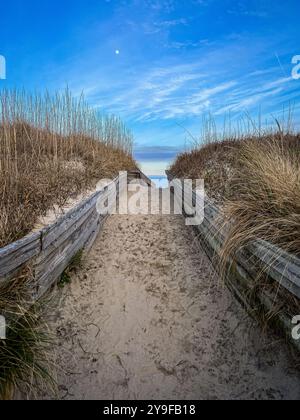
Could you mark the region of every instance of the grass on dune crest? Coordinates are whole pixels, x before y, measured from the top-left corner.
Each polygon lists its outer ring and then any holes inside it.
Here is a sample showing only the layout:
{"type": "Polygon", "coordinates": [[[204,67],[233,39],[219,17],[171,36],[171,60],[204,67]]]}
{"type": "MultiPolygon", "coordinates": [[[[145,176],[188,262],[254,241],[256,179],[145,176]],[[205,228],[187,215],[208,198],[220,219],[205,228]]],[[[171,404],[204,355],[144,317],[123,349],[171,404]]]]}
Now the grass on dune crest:
{"type": "Polygon", "coordinates": [[[54,205],[63,206],[66,200],[95,185],[101,178],[112,178],[121,170],[135,169],[136,165],[132,157],[132,135],[117,117],[102,117],[85,103],[83,98],[73,99],[69,91],[52,96],[48,95],[31,95],[21,91],[1,91],[0,96],[0,242],[0,247],[18,239],[29,233],[34,226],[38,217],[43,215],[54,205]]]}
{"type": "MultiPolygon", "coordinates": [[[[68,90],[61,94],[49,95],[29,94],[24,91],[12,90],[2,90],[0,96],[0,248],[23,237],[33,229],[39,217],[44,215],[55,206],[63,207],[69,198],[73,198],[82,192],[94,187],[103,178],[113,178],[122,170],[130,170],[136,168],[136,164],[132,157],[133,137],[121,121],[113,116],[104,117],[88,106],[83,97],[74,99],[68,90]]],[[[54,341],[44,320],[43,311],[50,304],[44,300],[33,303],[31,294],[33,274],[30,267],[26,267],[12,279],[0,282],[0,314],[7,320],[6,339],[0,341],[0,399],[12,399],[16,389],[20,389],[27,398],[40,394],[41,388],[50,386],[55,392],[55,382],[50,374],[53,369],[52,358],[54,341]]]]}
{"type": "Polygon", "coordinates": [[[242,170],[235,173],[231,181],[231,187],[234,194],[224,202],[223,213],[227,221],[234,219],[234,223],[230,224],[229,233],[225,243],[223,251],[224,257],[234,254],[236,250],[257,238],[261,238],[278,246],[283,249],[300,257],[300,136],[293,139],[289,138],[271,139],[261,144],[246,141],[239,153],[239,163],[242,170]]]}
{"type": "Polygon", "coordinates": [[[231,140],[209,143],[200,148],[189,153],[185,153],[179,156],[171,168],[171,174],[177,177],[196,178],[204,178],[207,192],[221,207],[228,231],[226,241],[222,251],[224,259],[235,254],[238,249],[256,238],[261,238],[293,254],[300,256],[300,135],[290,134],[281,133],[237,140],[231,140]]]}

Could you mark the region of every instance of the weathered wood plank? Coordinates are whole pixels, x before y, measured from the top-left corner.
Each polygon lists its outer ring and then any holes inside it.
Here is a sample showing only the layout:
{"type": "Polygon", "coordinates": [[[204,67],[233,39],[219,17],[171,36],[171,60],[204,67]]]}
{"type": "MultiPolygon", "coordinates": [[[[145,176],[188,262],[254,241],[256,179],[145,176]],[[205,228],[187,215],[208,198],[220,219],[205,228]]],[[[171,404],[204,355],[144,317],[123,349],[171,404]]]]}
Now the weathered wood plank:
{"type": "Polygon", "coordinates": [[[81,215],[83,216],[78,216],[77,220],[74,224],[69,218],[63,223],[62,223],[61,227],[55,231],[56,235],[55,236],[53,231],[51,235],[42,236],[42,250],[37,259],[38,262],[44,259],[56,249],[62,246],[68,239],[68,238],[72,237],[73,233],[79,230],[91,217],[95,217],[95,205],[94,205],[81,215]]]}
{"type": "Polygon", "coordinates": [[[76,253],[85,247],[85,245],[89,238],[92,232],[96,230],[98,224],[97,220],[92,223],[88,229],[66,248],[62,252],[58,252],[53,258],[51,263],[48,267],[44,267],[43,271],[41,271],[41,275],[37,279],[37,298],[41,297],[58,279],[63,272],[65,270],[76,253]]]}
{"type": "Polygon", "coordinates": [[[299,298],[300,298],[300,268],[299,263],[296,258],[275,247],[266,246],[264,242],[260,241],[256,241],[251,245],[247,246],[251,251],[259,260],[266,274],[299,298]]]}
{"type": "Polygon", "coordinates": [[[4,278],[9,275],[20,267],[25,263],[35,256],[39,254],[41,245],[40,237],[40,233],[35,233],[0,250],[0,278],[4,278]]]}
{"type": "MultiPolygon", "coordinates": [[[[266,274],[273,280],[277,282],[297,297],[300,298],[300,259],[269,243],[260,239],[258,239],[246,247],[251,253],[257,257],[264,272],[266,274]]],[[[207,216],[210,217],[214,214],[217,219],[221,220],[221,213],[216,207],[209,204],[208,208],[213,212],[207,216]]],[[[251,273],[251,268],[248,262],[243,258],[243,263],[246,269],[251,273]]],[[[225,236],[219,231],[219,237],[225,240],[225,236]]],[[[237,257],[241,259],[242,253],[237,257]]]]}
{"type": "Polygon", "coordinates": [[[13,254],[17,252],[21,249],[26,249],[26,246],[31,246],[29,245],[33,243],[39,238],[40,234],[38,231],[38,233],[34,233],[27,236],[17,241],[2,248],[0,248],[0,259],[1,263],[3,261],[5,257],[9,256],[9,257],[13,254]]]}
{"type": "Polygon", "coordinates": [[[98,221],[97,225],[95,227],[94,231],[91,232],[90,236],[87,241],[85,247],[85,252],[89,252],[93,245],[101,229],[102,229],[107,218],[107,216],[101,216],[98,221]]]}
{"type": "Polygon", "coordinates": [[[128,171],[128,181],[130,182],[136,179],[140,179],[144,181],[148,186],[152,186],[153,184],[149,177],[146,176],[142,171],[138,170],[130,170],[132,171],[128,171]]]}
{"type": "MultiPolygon", "coordinates": [[[[96,204],[100,197],[107,199],[111,197],[113,193],[110,188],[112,183],[106,186],[101,190],[94,193],[58,219],[55,223],[8,246],[0,249],[0,278],[6,279],[15,273],[27,262],[34,260],[34,265],[37,282],[42,275],[44,270],[51,272],[53,265],[55,266],[57,255],[62,255],[64,251],[67,259],[69,259],[71,253],[78,247],[82,247],[87,242],[92,245],[105,218],[99,215],[96,210],[96,204]]],[[[116,185],[118,190],[121,181],[127,177],[125,173],[113,181],[116,185]]],[[[63,264],[59,264],[55,273],[59,272],[63,264]]],[[[125,187],[124,182],[122,182],[122,187],[125,187]]],[[[43,279],[47,277],[46,273],[43,279]]]]}
{"type": "Polygon", "coordinates": [[[79,226],[68,235],[64,236],[64,241],[59,241],[59,243],[54,242],[48,246],[48,248],[44,250],[40,253],[36,259],[35,268],[36,275],[39,276],[40,273],[44,271],[44,269],[53,264],[53,260],[55,264],[56,255],[62,253],[69,248],[72,244],[74,242],[84,234],[91,224],[99,220],[99,216],[94,208],[89,218],[86,219],[84,223],[79,226]]]}
{"type": "MultiPolygon", "coordinates": [[[[96,206],[99,199],[106,201],[114,196],[114,190],[111,183],[105,186],[101,191],[97,191],[85,200],[63,215],[53,224],[36,233],[22,239],[0,250],[0,277],[5,278],[18,270],[24,264],[34,259],[34,265],[36,278],[37,282],[42,281],[43,285],[40,289],[45,291],[47,287],[47,277],[49,274],[49,284],[52,284],[53,278],[57,277],[61,274],[76,251],[86,245],[90,247],[94,241],[106,218],[105,216],[100,216],[96,210],[96,206]]],[[[116,185],[117,193],[120,186],[125,187],[123,180],[126,179],[126,173],[123,173],[112,182],[116,185]]],[[[142,179],[150,185],[151,181],[144,174],[139,171],[134,171],[133,176],[142,179]]]]}
{"type": "Polygon", "coordinates": [[[94,193],[89,197],[80,203],[64,215],[59,218],[55,223],[47,227],[42,231],[43,239],[43,247],[46,247],[59,237],[60,234],[64,234],[68,230],[81,219],[85,217],[86,213],[90,211],[96,204],[99,199],[110,191],[109,189],[112,184],[118,185],[119,181],[117,177],[113,182],[103,187],[103,189],[94,193]]]}
{"type": "Polygon", "coordinates": [[[256,239],[255,244],[265,250],[269,250],[271,254],[275,255],[276,256],[280,256],[280,258],[286,261],[289,261],[294,267],[295,265],[295,270],[300,276],[300,259],[296,256],[287,252],[284,250],[266,241],[261,239],[256,239]]]}
{"type": "Polygon", "coordinates": [[[77,228],[77,225],[80,220],[85,220],[85,216],[89,217],[88,216],[96,204],[96,203],[102,192],[98,192],[93,194],[93,195],[82,203],[77,206],[69,212],[62,216],[52,225],[46,227],[42,232],[42,249],[46,249],[49,245],[58,240],[59,237],[68,235],[68,231],[77,228]]]}
{"type": "MultiPolygon", "coordinates": [[[[257,287],[257,276],[263,274],[267,276],[271,282],[282,286],[296,297],[300,298],[299,288],[300,282],[300,259],[295,256],[291,255],[269,243],[259,239],[251,245],[239,250],[234,260],[230,258],[227,261],[226,270],[227,268],[226,284],[240,302],[252,316],[262,313],[275,324],[278,332],[278,326],[280,326],[282,332],[295,348],[300,352],[300,341],[291,340],[291,316],[298,315],[286,310],[285,306],[275,298],[279,291],[279,296],[284,297],[283,289],[278,290],[262,287],[257,287]]],[[[205,251],[211,260],[216,264],[216,259],[219,260],[219,254],[225,239],[226,230],[223,226],[223,233],[215,226],[216,220],[219,227],[222,222],[222,216],[220,210],[206,198],[205,209],[205,215],[203,223],[195,228],[200,233],[199,239],[205,251]]],[[[176,199],[182,200],[181,194],[175,189],[174,193],[176,199]]]]}
{"type": "MultiPolygon", "coordinates": [[[[81,249],[86,249],[91,247],[106,219],[106,216],[102,216],[97,213],[96,204],[99,199],[104,200],[113,197],[114,191],[109,183],[105,188],[85,202],[81,204],[75,212],[77,218],[76,222],[65,223],[66,220],[61,220],[63,228],[62,230],[61,225],[56,232],[59,236],[56,240],[54,234],[51,244],[48,237],[47,247],[44,245],[41,253],[37,261],[36,270],[36,274],[38,279],[39,295],[43,293],[57,280],[69,263],[74,255],[81,249]],[[71,229],[67,227],[71,225],[71,229]]],[[[114,181],[118,190],[120,183],[120,179],[114,181]]]]}

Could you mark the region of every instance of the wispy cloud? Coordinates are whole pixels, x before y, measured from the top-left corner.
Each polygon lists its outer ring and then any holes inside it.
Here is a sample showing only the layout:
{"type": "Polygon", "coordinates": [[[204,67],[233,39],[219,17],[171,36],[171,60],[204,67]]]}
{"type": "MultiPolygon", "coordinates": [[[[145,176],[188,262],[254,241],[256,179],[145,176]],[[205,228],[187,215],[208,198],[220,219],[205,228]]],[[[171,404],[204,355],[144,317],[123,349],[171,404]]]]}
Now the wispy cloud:
{"type": "Polygon", "coordinates": [[[221,120],[228,111],[237,119],[243,111],[256,112],[262,104],[267,114],[281,107],[283,102],[299,98],[299,84],[290,78],[291,71],[290,54],[297,53],[278,32],[276,37],[267,34],[264,26],[260,33],[251,32],[251,26],[245,26],[245,22],[259,21],[264,25],[267,20],[260,18],[272,16],[273,11],[267,8],[267,1],[236,2],[230,1],[231,7],[218,4],[219,9],[223,7],[222,19],[215,19],[216,0],[190,0],[186,3],[179,0],[129,0],[118,2],[112,0],[109,4],[116,6],[108,21],[88,29],[89,38],[87,47],[68,60],[51,75],[55,85],[60,80],[62,86],[67,81],[71,88],[79,95],[83,89],[93,107],[112,113],[118,114],[128,122],[137,134],[139,143],[146,141],[155,143],[184,141],[184,134],[173,133],[172,128],[178,124],[200,130],[201,115],[208,111],[221,120]],[[121,52],[116,56],[116,50],[121,52]]]}
{"type": "Polygon", "coordinates": [[[265,7],[264,1],[256,2],[238,1],[239,2],[234,2],[230,9],[227,10],[227,13],[232,15],[248,17],[259,18],[266,18],[270,14],[270,10],[265,7]]]}
{"type": "MultiPolygon", "coordinates": [[[[278,95],[287,88],[292,81],[291,77],[278,77],[274,79],[274,74],[279,76],[282,70],[274,66],[271,72],[259,69],[245,73],[237,78],[232,78],[230,67],[226,70],[222,66],[222,60],[227,60],[232,66],[233,57],[238,46],[227,45],[226,47],[209,49],[206,55],[200,59],[196,57],[185,64],[172,63],[172,59],[168,61],[164,60],[164,65],[159,65],[148,70],[142,69],[127,79],[120,87],[116,86],[114,94],[110,94],[108,98],[103,98],[99,105],[138,122],[182,118],[199,117],[206,109],[217,115],[220,115],[230,109],[237,112],[254,106],[266,98],[278,95]]],[[[96,104],[101,95],[101,90],[95,89],[94,94],[90,95],[90,99],[96,104]]],[[[236,72],[232,72],[236,76],[236,72]]]]}
{"type": "MultiPolygon", "coordinates": [[[[219,108],[215,113],[215,115],[223,115],[227,112],[233,112],[246,111],[251,110],[255,106],[265,105],[268,98],[273,98],[272,104],[274,105],[281,100],[281,94],[288,91],[288,85],[294,81],[291,77],[289,78],[281,78],[268,82],[262,83],[259,87],[255,86],[255,77],[250,85],[239,86],[236,90],[232,91],[230,96],[228,99],[228,104],[225,106],[219,108]]],[[[300,91],[299,94],[300,97],[300,91]]]]}
{"type": "MultiPolygon", "coordinates": [[[[120,115],[132,129],[138,145],[171,146],[182,146],[187,138],[186,127],[196,138],[201,130],[202,114],[208,112],[215,117],[217,127],[221,128],[225,116],[229,111],[233,120],[239,120],[244,111],[257,114],[262,107],[263,117],[278,114],[286,103],[300,100],[300,82],[291,79],[291,57],[299,53],[299,28],[298,16],[299,0],[276,1],[262,0],[116,0],[73,2],[73,6],[57,14],[61,1],[45,2],[43,11],[36,8],[33,0],[18,2],[18,14],[14,2],[6,2],[1,11],[0,39],[4,40],[1,52],[8,60],[9,74],[4,86],[25,86],[30,90],[47,88],[50,92],[68,86],[78,96],[83,91],[91,105],[101,111],[120,115]]],[[[151,152],[153,157],[172,155],[170,150],[157,149],[140,151],[148,162],[151,152]]],[[[295,106],[296,125],[300,120],[300,108],[295,106]]]]}

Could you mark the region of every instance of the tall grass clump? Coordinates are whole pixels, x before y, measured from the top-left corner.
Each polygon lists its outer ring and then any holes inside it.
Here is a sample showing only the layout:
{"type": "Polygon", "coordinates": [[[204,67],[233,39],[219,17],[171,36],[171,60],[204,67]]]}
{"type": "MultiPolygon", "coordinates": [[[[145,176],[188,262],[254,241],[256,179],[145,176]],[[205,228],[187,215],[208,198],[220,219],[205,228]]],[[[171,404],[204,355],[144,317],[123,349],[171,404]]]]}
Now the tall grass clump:
{"type": "Polygon", "coordinates": [[[11,322],[7,329],[7,335],[6,340],[0,340],[0,399],[4,400],[13,398],[14,393],[17,389],[28,396],[38,392],[41,388],[46,389],[51,388],[54,392],[55,388],[55,382],[51,374],[52,367],[50,361],[53,341],[46,325],[42,320],[42,316],[39,312],[37,305],[34,305],[19,318],[11,322]]]}
{"type": "Polygon", "coordinates": [[[46,94],[29,94],[24,91],[12,90],[1,90],[0,96],[0,247],[20,238],[32,229],[38,217],[43,215],[54,205],[63,206],[66,200],[95,185],[99,179],[115,176],[119,170],[130,170],[136,166],[132,156],[133,136],[118,117],[101,115],[86,103],[83,97],[74,98],[68,90],[54,95],[46,94]]]}
{"type": "Polygon", "coordinates": [[[287,251],[300,256],[300,135],[296,134],[278,132],[267,135],[248,137],[211,142],[191,151],[180,155],[170,169],[173,176],[181,178],[204,179],[206,191],[209,197],[219,205],[226,225],[226,240],[223,250],[223,259],[233,256],[238,249],[257,238],[263,239],[287,251]]]}
{"type": "Polygon", "coordinates": [[[242,258],[249,258],[248,264],[252,267],[248,277],[253,279],[248,289],[244,288],[245,300],[256,298],[263,289],[268,299],[264,303],[259,297],[255,303],[255,312],[268,322],[275,319],[274,316],[283,310],[288,316],[299,313],[299,299],[277,283],[270,281],[269,272],[275,266],[278,271],[278,261],[283,271],[295,255],[300,259],[300,135],[292,129],[290,117],[286,125],[276,120],[273,128],[263,130],[259,125],[251,124],[254,132],[242,130],[242,134],[226,134],[224,138],[206,136],[203,141],[195,142],[191,150],[179,155],[169,170],[173,177],[199,179],[204,179],[207,198],[219,208],[219,216],[214,219],[216,231],[223,239],[220,248],[214,255],[214,262],[224,280],[232,275],[238,269],[235,263],[242,258]],[[261,247],[262,258],[266,257],[267,265],[262,265],[249,251],[249,246],[258,240],[263,240],[274,246],[261,247]],[[268,313],[262,314],[263,306],[268,307],[268,313]],[[286,251],[291,255],[286,258],[286,251]]]}
{"type": "Polygon", "coordinates": [[[226,232],[226,239],[222,252],[223,263],[229,256],[233,257],[237,250],[257,238],[263,239],[291,253],[300,256],[300,135],[293,130],[293,109],[290,105],[287,110],[283,110],[282,118],[262,124],[260,116],[257,122],[247,113],[234,127],[229,120],[224,121],[223,134],[217,131],[215,121],[211,116],[204,118],[202,123],[203,129],[200,139],[192,138],[192,150],[180,154],[170,169],[172,176],[181,178],[204,179],[207,194],[221,209],[226,232]]]}
{"type": "Polygon", "coordinates": [[[279,135],[267,139],[263,142],[245,142],[240,149],[238,157],[239,165],[242,170],[236,171],[231,181],[231,188],[234,193],[230,199],[225,200],[222,211],[226,222],[233,221],[235,223],[226,223],[229,227],[222,253],[223,261],[235,254],[238,249],[250,243],[257,238],[263,239],[283,249],[300,257],[300,136],[279,135]]]}
{"type": "Polygon", "coordinates": [[[44,307],[46,306],[46,302],[42,301],[32,304],[29,292],[30,288],[30,272],[24,269],[21,273],[12,280],[6,282],[2,282],[0,288],[0,313],[5,315],[7,323],[6,334],[6,340],[0,340],[0,400],[6,400],[14,398],[15,392],[18,390],[26,396],[38,394],[43,389],[51,389],[54,393],[56,389],[56,385],[51,373],[53,369],[52,356],[54,341],[43,318],[44,307]]]}

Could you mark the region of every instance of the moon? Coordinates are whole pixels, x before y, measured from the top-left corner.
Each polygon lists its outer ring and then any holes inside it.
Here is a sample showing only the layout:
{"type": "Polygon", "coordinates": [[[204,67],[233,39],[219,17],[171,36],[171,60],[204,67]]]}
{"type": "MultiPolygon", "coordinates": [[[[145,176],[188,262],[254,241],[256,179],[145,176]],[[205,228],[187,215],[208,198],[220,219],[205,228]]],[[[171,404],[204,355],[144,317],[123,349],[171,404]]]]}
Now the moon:
{"type": "Polygon", "coordinates": [[[120,53],[120,50],[116,50],[115,53],[117,55],[121,54],[120,53]]]}

